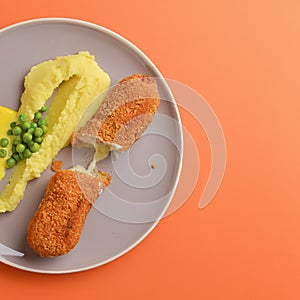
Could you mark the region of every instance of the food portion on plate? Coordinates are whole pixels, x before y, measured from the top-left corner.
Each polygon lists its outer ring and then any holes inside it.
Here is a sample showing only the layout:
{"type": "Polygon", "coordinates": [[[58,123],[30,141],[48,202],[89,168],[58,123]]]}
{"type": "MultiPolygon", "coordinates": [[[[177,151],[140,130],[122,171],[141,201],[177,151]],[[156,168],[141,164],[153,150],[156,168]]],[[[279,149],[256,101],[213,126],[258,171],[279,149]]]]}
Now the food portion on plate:
{"type": "Polygon", "coordinates": [[[86,52],[79,52],[78,54],[58,57],[34,66],[26,76],[24,84],[24,91],[21,97],[21,104],[15,120],[10,125],[5,138],[9,140],[7,159],[7,167],[13,167],[12,174],[7,184],[0,194],[0,212],[13,211],[22,199],[28,182],[41,176],[42,172],[52,163],[55,172],[48,185],[43,199],[28,226],[27,240],[32,249],[40,255],[53,257],[68,253],[78,243],[85,220],[91,207],[105,187],[110,184],[110,175],[97,169],[96,162],[106,157],[110,151],[127,151],[138,138],[139,139],[153,119],[160,104],[160,97],[156,81],[152,77],[141,74],[131,75],[119,81],[117,85],[107,92],[110,85],[110,77],[96,63],[93,56],[86,52]],[[61,165],[53,161],[61,149],[70,144],[74,147],[93,147],[95,151],[95,156],[88,170],[79,165],[67,170],[60,170],[61,165]],[[90,118],[82,122],[82,117],[90,107],[93,101],[98,104],[93,106],[93,111],[88,114],[90,118]],[[45,106],[49,98],[52,98],[49,107],[45,106]]]}
{"type": "Polygon", "coordinates": [[[111,150],[124,151],[128,150],[133,143],[139,138],[151,122],[158,109],[160,102],[160,97],[156,81],[149,76],[138,74],[134,74],[123,79],[117,83],[107,95],[94,115],[87,123],[87,124],[74,133],[71,143],[76,147],[91,145],[97,149],[108,149],[107,152],[98,150],[98,152],[107,153],[111,150]]]}
{"type": "Polygon", "coordinates": [[[7,165],[6,162],[8,154],[9,153],[11,152],[11,143],[9,143],[9,137],[7,137],[7,131],[10,126],[11,123],[16,120],[17,112],[6,107],[0,106],[0,117],[1,115],[0,122],[0,147],[1,145],[0,152],[0,181],[5,175],[5,170],[7,165]]]}
{"type": "Polygon", "coordinates": [[[110,176],[104,172],[87,173],[84,169],[79,171],[75,170],[58,170],[52,177],[48,185],[44,196],[28,226],[27,240],[32,249],[41,256],[53,257],[63,255],[67,253],[76,246],[79,241],[85,220],[93,204],[105,187],[110,184],[110,176]]]}
{"type": "Polygon", "coordinates": [[[15,209],[23,197],[28,181],[39,177],[42,172],[50,165],[52,160],[64,146],[68,144],[70,138],[77,126],[82,116],[86,109],[96,96],[108,89],[110,84],[110,78],[97,64],[92,56],[87,52],[80,52],[79,54],[60,57],[34,66],[26,76],[24,83],[24,91],[21,97],[21,104],[17,115],[25,115],[30,120],[34,119],[34,114],[40,110],[41,108],[52,95],[55,89],[58,88],[51,102],[46,118],[48,125],[48,129],[41,144],[38,152],[33,153],[30,157],[23,159],[15,166],[8,183],[0,194],[0,212],[11,211],[15,209]]]}

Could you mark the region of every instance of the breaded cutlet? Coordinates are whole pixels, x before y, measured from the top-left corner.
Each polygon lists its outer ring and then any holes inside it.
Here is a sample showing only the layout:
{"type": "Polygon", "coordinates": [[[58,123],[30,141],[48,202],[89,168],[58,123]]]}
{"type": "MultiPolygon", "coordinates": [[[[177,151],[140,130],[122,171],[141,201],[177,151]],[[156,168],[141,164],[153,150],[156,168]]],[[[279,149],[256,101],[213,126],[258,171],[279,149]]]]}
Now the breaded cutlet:
{"type": "Polygon", "coordinates": [[[148,127],[157,111],[160,104],[160,97],[156,81],[152,77],[141,74],[134,74],[123,79],[110,91],[93,117],[86,125],[78,130],[73,136],[72,143],[74,146],[81,145],[80,141],[86,140],[85,136],[96,137],[102,143],[109,145],[118,150],[125,151],[138,139],[148,127]]]}
{"type": "Polygon", "coordinates": [[[41,256],[48,256],[52,257],[62,255],[68,253],[79,242],[81,233],[86,218],[94,202],[97,198],[99,193],[105,186],[109,185],[110,177],[107,173],[100,172],[98,177],[91,176],[88,174],[71,170],[58,170],[52,177],[48,185],[44,196],[28,226],[27,240],[32,249],[41,256]]]}

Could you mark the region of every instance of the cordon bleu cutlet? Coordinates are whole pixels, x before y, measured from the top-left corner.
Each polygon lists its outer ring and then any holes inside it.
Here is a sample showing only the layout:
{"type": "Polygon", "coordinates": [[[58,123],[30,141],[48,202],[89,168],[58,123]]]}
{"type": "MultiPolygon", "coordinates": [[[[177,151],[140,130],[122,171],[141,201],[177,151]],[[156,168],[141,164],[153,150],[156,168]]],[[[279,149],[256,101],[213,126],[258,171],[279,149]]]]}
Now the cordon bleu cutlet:
{"type": "Polygon", "coordinates": [[[79,241],[85,220],[94,202],[98,197],[99,193],[110,184],[110,176],[104,172],[99,172],[96,176],[92,176],[86,173],[72,170],[58,170],[52,177],[49,182],[44,196],[28,226],[27,240],[32,249],[41,256],[50,257],[60,256],[69,252],[79,241]]]}
{"type": "Polygon", "coordinates": [[[84,126],[74,133],[72,140],[73,146],[78,147],[89,145],[91,140],[96,140],[96,143],[101,143],[110,147],[111,150],[125,151],[129,149],[132,144],[138,139],[148,127],[157,111],[160,104],[160,96],[157,84],[154,78],[141,74],[134,74],[123,79],[117,83],[107,95],[99,108],[92,118],[84,126]]]}

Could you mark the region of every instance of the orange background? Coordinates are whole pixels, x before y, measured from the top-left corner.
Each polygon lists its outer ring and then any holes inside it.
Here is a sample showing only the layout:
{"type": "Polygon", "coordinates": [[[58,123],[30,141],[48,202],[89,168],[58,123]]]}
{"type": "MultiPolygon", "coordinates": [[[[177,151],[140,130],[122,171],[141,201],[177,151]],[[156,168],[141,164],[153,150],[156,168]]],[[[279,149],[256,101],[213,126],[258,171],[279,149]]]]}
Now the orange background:
{"type": "Polygon", "coordinates": [[[111,29],[133,42],[149,56],[167,78],[178,80],[192,87],[204,96],[215,111],[222,124],[227,142],[228,154],[227,168],[223,183],[213,202],[203,210],[198,209],[198,202],[208,175],[209,148],[205,136],[186,112],[182,112],[183,123],[193,135],[201,154],[202,167],[199,181],[189,200],[175,213],[164,219],[152,233],[141,244],[117,260],[102,267],[79,273],[63,275],[48,275],[28,273],[0,263],[0,280],[1,294],[17,300],[17,296],[34,299],[111,299],[206,299],[300,299],[300,213],[299,190],[300,161],[299,157],[300,113],[299,71],[300,67],[300,2],[296,0],[263,0],[241,1],[237,0],[133,1],[68,1],[13,0],[2,2],[0,13],[0,28],[16,22],[39,17],[71,17],[93,22],[111,29]]]}

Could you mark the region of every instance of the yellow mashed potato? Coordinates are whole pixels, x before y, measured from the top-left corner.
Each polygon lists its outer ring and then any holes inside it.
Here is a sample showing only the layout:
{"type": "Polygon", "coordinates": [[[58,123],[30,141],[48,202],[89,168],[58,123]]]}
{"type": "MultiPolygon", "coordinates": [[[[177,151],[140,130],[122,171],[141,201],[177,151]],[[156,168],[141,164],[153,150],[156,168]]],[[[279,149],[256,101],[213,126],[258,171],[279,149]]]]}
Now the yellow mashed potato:
{"type": "MultiPolygon", "coordinates": [[[[17,112],[14,111],[6,107],[0,106],[0,117],[1,115],[0,122],[0,139],[2,138],[6,138],[10,141],[10,137],[7,134],[8,128],[10,128],[10,123],[17,120],[16,119],[17,112]]],[[[8,157],[7,155],[6,157],[2,158],[0,158],[0,181],[5,175],[6,161],[8,157]]],[[[8,154],[11,154],[11,143],[9,143],[9,145],[4,149],[6,149],[8,154]]]]}
{"type": "Polygon", "coordinates": [[[31,158],[19,162],[14,168],[8,183],[0,195],[0,212],[11,211],[15,209],[23,197],[28,181],[38,177],[50,164],[59,151],[67,144],[72,134],[76,128],[83,114],[87,108],[96,97],[107,90],[110,84],[110,78],[97,64],[92,56],[87,52],[80,52],[79,54],[60,57],[34,66],[26,76],[24,84],[24,91],[21,97],[21,105],[17,114],[26,114],[29,118],[33,118],[34,112],[38,111],[52,95],[54,90],[58,88],[49,108],[47,116],[48,126],[48,131],[38,152],[33,154],[31,158]]]}

